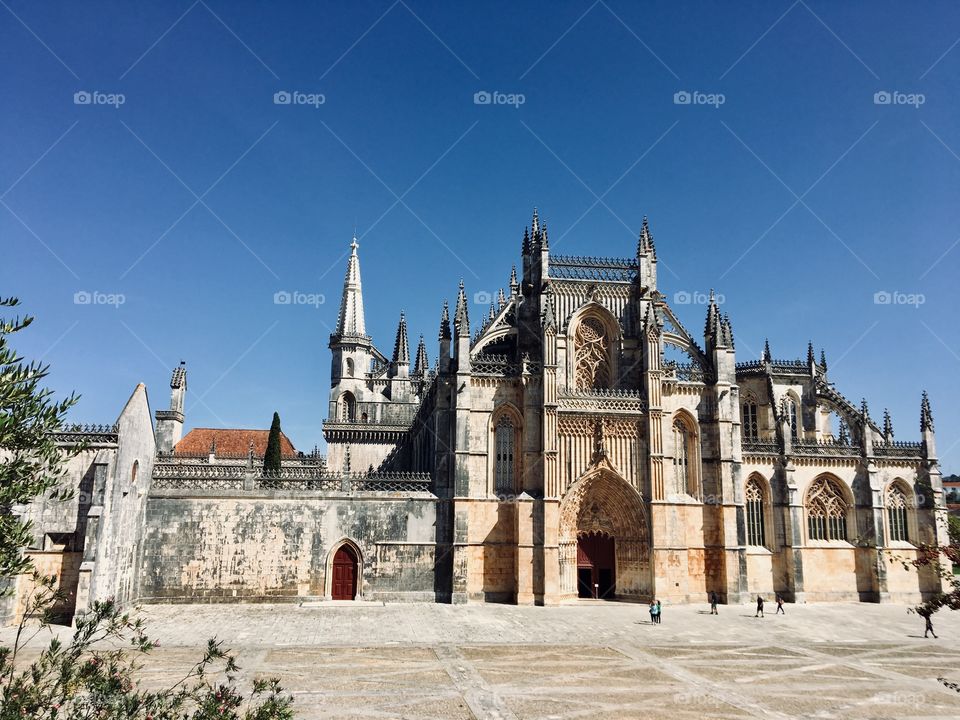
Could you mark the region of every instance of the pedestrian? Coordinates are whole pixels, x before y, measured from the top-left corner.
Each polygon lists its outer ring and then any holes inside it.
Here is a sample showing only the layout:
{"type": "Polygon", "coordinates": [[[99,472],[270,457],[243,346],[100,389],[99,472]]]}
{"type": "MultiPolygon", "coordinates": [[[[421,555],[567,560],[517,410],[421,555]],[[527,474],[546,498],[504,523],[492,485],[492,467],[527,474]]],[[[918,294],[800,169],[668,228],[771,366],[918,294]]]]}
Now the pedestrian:
{"type": "Polygon", "coordinates": [[[758,594],[757,599],[757,609],[755,617],[764,617],[764,601],[761,595],[758,594]]]}
{"type": "Polygon", "coordinates": [[[786,614],[783,606],[783,599],[781,595],[777,592],[776,599],[777,605],[777,609],[775,614],[781,614],[779,613],[786,614]]]}
{"type": "Polygon", "coordinates": [[[649,612],[650,616],[651,624],[656,624],[656,607],[655,603],[652,599],[649,608],[649,612]]]}
{"type": "Polygon", "coordinates": [[[932,624],[932,612],[928,609],[919,609],[918,612],[925,620],[925,631],[924,638],[927,638],[929,633],[933,635],[934,639],[938,639],[934,631],[932,624]]]}
{"type": "Polygon", "coordinates": [[[718,615],[717,604],[718,606],[718,597],[715,591],[710,592],[710,597],[711,615],[718,615]]]}
{"type": "Polygon", "coordinates": [[[661,624],[661,620],[662,608],[661,603],[658,598],[656,601],[656,609],[655,607],[656,613],[655,615],[656,619],[656,624],[661,624]]]}

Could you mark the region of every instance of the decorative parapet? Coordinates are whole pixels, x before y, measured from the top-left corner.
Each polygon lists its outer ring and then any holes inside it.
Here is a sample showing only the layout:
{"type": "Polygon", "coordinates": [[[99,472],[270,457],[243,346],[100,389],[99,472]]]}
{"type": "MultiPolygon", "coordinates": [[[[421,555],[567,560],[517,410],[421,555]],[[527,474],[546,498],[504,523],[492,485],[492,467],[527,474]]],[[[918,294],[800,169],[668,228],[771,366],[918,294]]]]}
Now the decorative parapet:
{"type": "Polygon", "coordinates": [[[635,259],[608,258],[576,256],[555,255],[550,257],[548,269],[549,277],[559,279],[616,282],[633,282],[636,276],[638,267],[635,259]]]}
{"type": "Polygon", "coordinates": [[[801,441],[793,441],[791,455],[804,456],[847,457],[859,458],[862,454],[862,448],[858,445],[851,445],[828,441],[821,442],[801,441]]]}
{"type": "Polygon", "coordinates": [[[152,489],[213,490],[243,490],[247,469],[246,465],[194,464],[163,462],[158,460],[154,465],[152,484],[152,489]]]}
{"type": "MultiPolygon", "coordinates": [[[[809,373],[809,365],[807,361],[801,360],[770,360],[769,364],[773,373],[778,374],[805,374],[809,373]]],[[[752,374],[765,372],[767,367],[767,362],[759,360],[736,362],[736,372],[739,374],[752,374]]],[[[825,371],[823,367],[819,365],[817,367],[823,372],[825,371]]]]}
{"type": "Polygon", "coordinates": [[[878,457],[891,458],[904,458],[922,460],[925,456],[923,444],[919,442],[894,441],[889,443],[874,443],[873,448],[873,454],[878,457]]]}
{"type": "Polygon", "coordinates": [[[558,392],[558,411],[565,412],[596,413],[600,414],[611,413],[624,413],[633,414],[642,413],[646,407],[642,395],[636,391],[620,389],[591,389],[589,390],[566,390],[558,392]]]}
{"type": "Polygon", "coordinates": [[[763,441],[749,440],[743,439],[741,446],[742,454],[769,455],[780,455],[781,451],[779,443],[772,441],[763,441]]]}
{"type": "Polygon", "coordinates": [[[705,382],[706,375],[704,371],[698,364],[692,363],[680,363],[673,361],[669,361],[663,364],[663,380],[668,381],[691,382],[705,382]]]}
{"type": "Polygon", "coordinates": [[[52,434],[53,438],[56,443],[68,445],[76,445],[82,443],[92,446],[114,445],[118,443],[119,437],[119,430],[117,425],[97,424],[72,424],[63,426],[60,430],[52,434]]]}

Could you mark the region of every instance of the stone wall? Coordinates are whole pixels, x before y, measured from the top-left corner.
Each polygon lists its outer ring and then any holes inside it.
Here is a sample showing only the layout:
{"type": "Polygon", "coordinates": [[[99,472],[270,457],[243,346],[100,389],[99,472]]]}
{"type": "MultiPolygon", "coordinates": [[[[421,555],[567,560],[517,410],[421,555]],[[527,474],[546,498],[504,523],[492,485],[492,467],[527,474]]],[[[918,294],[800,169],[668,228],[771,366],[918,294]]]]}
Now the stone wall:
{"type": "Polygon", "coordinates": [[[346,540],[360,553],[358,592],[361,599],[433,601],[436,597],[434,585],[436,498],[428,493],[390,493],[317,496],[308,492],[164,491],[154,490],[147,501],[139,578],[139,596],[142,601],[252,601],[330,597],[329,573],[334,552],[346,540]]]}

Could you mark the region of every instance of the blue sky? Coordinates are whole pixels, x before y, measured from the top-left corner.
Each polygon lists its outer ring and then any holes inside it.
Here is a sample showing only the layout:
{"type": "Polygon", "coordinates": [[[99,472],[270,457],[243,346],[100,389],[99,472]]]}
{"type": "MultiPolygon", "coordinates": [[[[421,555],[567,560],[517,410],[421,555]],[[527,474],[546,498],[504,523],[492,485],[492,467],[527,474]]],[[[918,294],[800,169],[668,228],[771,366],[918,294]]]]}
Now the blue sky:
{"type": "MultiPolygon", "coordinates": [[[[960,96],[960,10],[955,3],[828,2],[554,3],[256,3],[213,0],[154,3],[36,3],[2,0],[0,9],[0,240],[0,295],[17,295],[39,320],[16,341],[23,354],[52,364],[51,387],[83,394],[74,419],[109,423],[138,381],[146,382],[154,409],[167,406],[170,369],[182,358],[188,361],[187,426],[267,427],[275,408],[298,449],[320,444],[329,386],[328,337],[334,324],[350,238],[357,227],[369,333],[389,353],[401,308],[435,359],[439,308],[463,277],[471,297],[505,286],[534,204],[548,224],[553,252],[629,256],[646,213],[659,250],[661,290],[671,299],[718,289],[733,320],[739,360],[756,359],[767,336],[776,358],[804,358],[808,339],[826,350],[832,381],[854,402],[866,396],[875,418],[888,406],[899,439],[917,439],[920,391],[930,391],[945,471],[960,471],[960,338],[956,282],[960,265],[960,96]],[[280,290],[324,296],[324,304],[276,305],[280,290]],[[301,104],[275,104],[274,94],[299,92],[301,104]],[[503,103],[476,104],[477,92],[498,92],[503,103]]],[[[676,306],[687,327],[702,330],[703,304],[676,306]]]]}

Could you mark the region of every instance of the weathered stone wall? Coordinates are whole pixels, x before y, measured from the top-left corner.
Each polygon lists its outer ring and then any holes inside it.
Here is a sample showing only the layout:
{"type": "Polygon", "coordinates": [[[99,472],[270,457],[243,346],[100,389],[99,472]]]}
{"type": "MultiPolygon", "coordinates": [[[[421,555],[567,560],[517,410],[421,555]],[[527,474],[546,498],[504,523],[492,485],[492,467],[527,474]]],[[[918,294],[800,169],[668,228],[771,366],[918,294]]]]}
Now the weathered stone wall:
{"type": "Polygon", "coordinates": [[[328,496],[260,491],[243,496],[225,491],[154,491],[148,499],[145,516],[139,594],[141,601],[251,600],[315,597],[330,597],[329,575],[333,554],[343,541],[349,541],[360,553],[359,597],[366,599],[434,601],[435,597],[434,577],[436,498],[426,493],[328,496]]]}

